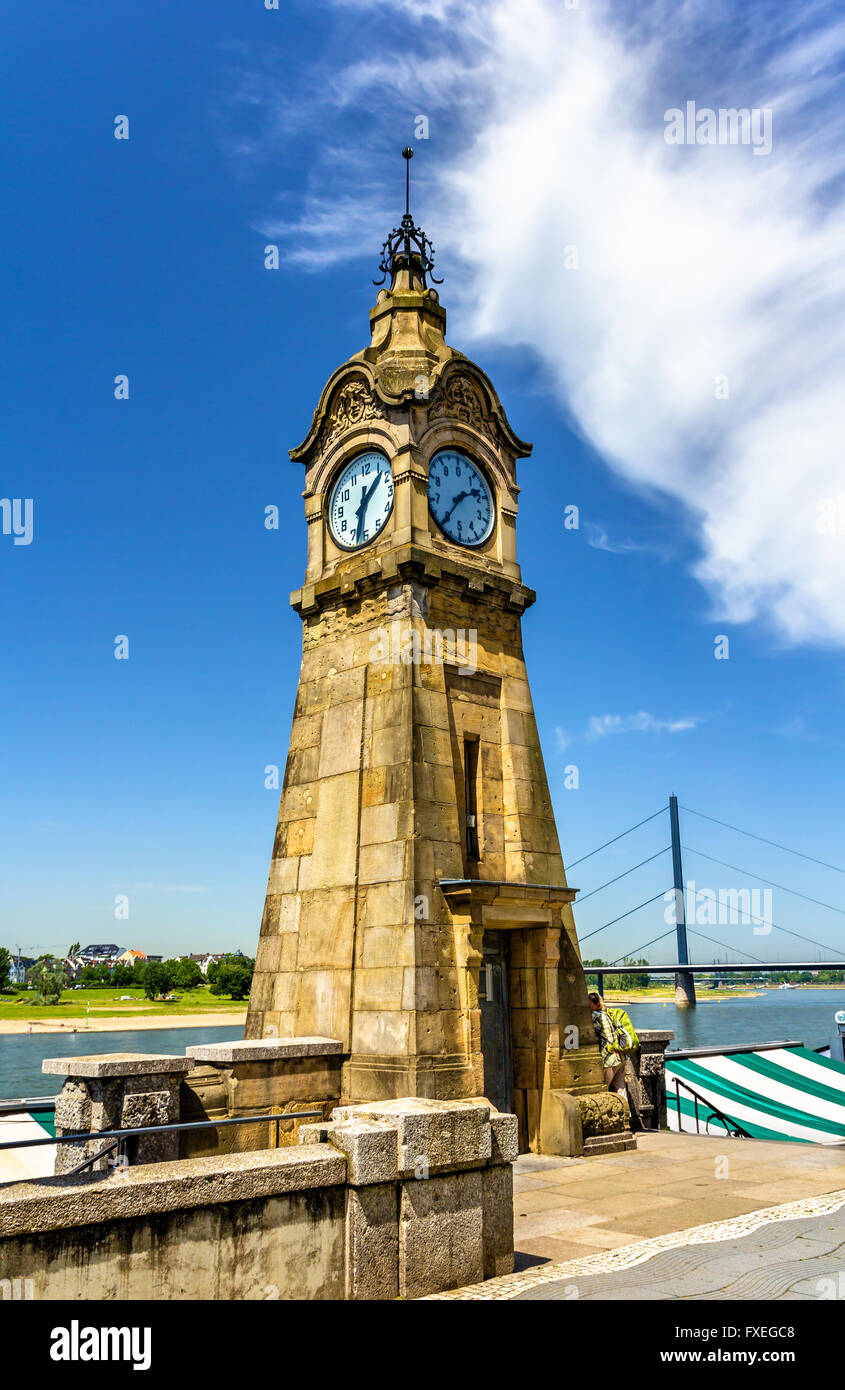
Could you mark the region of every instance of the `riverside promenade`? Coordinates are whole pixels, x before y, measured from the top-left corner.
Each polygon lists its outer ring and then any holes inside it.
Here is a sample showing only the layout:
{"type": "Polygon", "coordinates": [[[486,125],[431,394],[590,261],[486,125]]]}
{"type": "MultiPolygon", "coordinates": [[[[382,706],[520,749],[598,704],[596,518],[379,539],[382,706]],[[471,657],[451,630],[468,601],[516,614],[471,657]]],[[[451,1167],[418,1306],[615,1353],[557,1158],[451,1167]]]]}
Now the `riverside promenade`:
{"type": "Polygon", "coordinates": [[[656,1132],[637,1135],[638,1151],[598,1158],[570,1159],[521,1155],[514,1169],[516,1273],[473,1286],[434,1296],[441,1299],[567,1300],[572,1299],[842,1298],[845,1289],[845,1150],[798,1143],[735,1140],[656,1132]]]}

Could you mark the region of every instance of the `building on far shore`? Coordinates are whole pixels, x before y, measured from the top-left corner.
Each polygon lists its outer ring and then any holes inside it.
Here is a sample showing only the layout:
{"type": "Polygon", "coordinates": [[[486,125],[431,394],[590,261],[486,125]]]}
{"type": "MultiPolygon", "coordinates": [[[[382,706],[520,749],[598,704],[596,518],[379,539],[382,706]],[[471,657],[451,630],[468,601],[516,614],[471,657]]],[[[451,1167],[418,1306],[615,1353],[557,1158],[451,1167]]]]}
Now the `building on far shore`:
{"type": "Polygon", "coordinates": [[[207,975],[208,969],[211,964],[223,960],[227,953],[209,953],[193,953],[184,958],[195,962],[199,967],[203,975],[207,975]]]}
{"type": "Polygon", "coordinates": [[[127,949],[122,952],[115,963],[124,965],[130,967],[148,960],[148,956],[144,951],[136,949],[127,949]]]}
{"type": "Polygon", "coordinates": [[[121,965],[132,965],[132,960],[125,960],[124,956],[129,954],[124,947],[118,947],[112,940],[82,947],[81,951],[76,951],[74,955],[65,957],[62,963],[71,980],[78,980],[87,965],[107,965],[110,970],[120,961],[121,965]]]}

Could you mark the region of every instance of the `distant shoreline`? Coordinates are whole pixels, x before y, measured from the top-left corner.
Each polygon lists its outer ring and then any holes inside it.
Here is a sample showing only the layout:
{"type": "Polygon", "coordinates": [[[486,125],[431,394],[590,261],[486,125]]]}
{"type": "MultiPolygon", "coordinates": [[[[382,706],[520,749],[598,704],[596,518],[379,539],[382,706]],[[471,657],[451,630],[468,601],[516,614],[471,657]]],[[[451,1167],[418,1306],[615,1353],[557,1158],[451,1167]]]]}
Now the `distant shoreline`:
{"type": "MultiPolygon", "coordinates": [[[[622,997],[613,991],[606,991],[604,995],[605,1000],[613,1004],[637,1004],[644,1003],[674,1005],[674,995],[634,994],[626,994],[622,997]]],[[[710,991],[704,992],[696,991],[697,1003],[716,1002],[762,997],[765,991],[751,991],[747,993],[728,993],[720,994],[710,991]]]]}
{"type": "Polygon", "coordinates": [[[125,1015],[118,1015],[111,1017],[90,1017],[86,1023],[85,1017],[60,1019],[55,1018],[35,1019],[0,1019],[0,1035],[31,1035],[51,1033],[62,1034],[205,1027],[218,1026],[238,1026],[246,1021],[246,1008],[189,1015],[183,1014],[173,1015],[161,1014],[132,1017],[125,1015]]]}
{"type": "MultiPolygon", "coordinates": [[[[716,1002],[754,998],[760,998],[769,993],[777,992],[778,986],[772,985],[762,989],[756,989],[741,993],[732,991],[718,992],[699,988],[696,992],[697,1003],[716,1002]]],[[[661,994],[647,993],[625,993],[606,990],[604,996],[605,1000],[614,1004],[644,1003],[659,1004],[674,1004],[674,993],[661,994]]],[[[801,983],[794,987],[796,991],[825,991],[845,994],[845,984],[825,982],[820,984],[814,983],[801,983]]]]}

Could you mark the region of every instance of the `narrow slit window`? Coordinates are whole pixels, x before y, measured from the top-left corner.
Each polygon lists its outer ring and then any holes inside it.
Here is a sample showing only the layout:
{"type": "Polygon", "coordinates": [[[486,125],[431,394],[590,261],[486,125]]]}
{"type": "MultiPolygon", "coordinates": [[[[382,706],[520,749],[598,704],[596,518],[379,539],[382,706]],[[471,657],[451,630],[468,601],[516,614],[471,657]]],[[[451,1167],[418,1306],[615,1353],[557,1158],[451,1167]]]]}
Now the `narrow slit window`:
{"type": "Polygon", "coordinates": [[[480,860],[478,829],[478,811],[477,792],[479,753],[479,739],[464,739],[466,846],[467,858],[476,861],[480,860]]]}

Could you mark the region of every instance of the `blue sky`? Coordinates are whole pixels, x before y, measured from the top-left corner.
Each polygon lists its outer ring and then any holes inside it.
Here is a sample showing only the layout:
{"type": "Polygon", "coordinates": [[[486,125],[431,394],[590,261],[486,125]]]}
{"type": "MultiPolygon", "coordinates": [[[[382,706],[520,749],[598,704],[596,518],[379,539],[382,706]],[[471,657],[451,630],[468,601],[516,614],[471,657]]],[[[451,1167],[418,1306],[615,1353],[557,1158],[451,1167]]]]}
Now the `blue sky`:
{"type": "MultiPolygon", "coordinates": [[[[800,21],[774,5],[639,5],[634,21],[616,5],[393,3],[290,3],[274,13],[257,0],[217,0],[202,6],[110,2],[17,11],[6,27],[3,176],[10,213],[2,226],[4,393],[1,496],[34,499],[33,543],[0,536],[3,626],[0,942],[32,952],[103,939],[160,952],[255,947],[279,794],[264,787],[264,766],[284,763],[300,656],[300,623],[286,602],[302,576],[305,548],[300,466],[290,463],[329,371],[365,344],[380,244],[402,209],[401,145],[416,143],[414,209],[437,248],[452,340],[491,373],[516,431],[535,445],[522,470],[518,542],[524,577],[539,595],[523,626],[529,670],[565,860],[575,860],[678,794],[683,804],[842,867],[845,537],[819,534],[817,507],[842,489],[842,25],[831,6],[803,6],[800,21]],[[694,98],[700,107],[771,106],[773,150],[667,147],[663,111],[694,98]],[[579,269],[564,271],[560,246],[578,246],[579,269]],[[263,529],[266,505],[281,507],[280,531],[263,529]],[[116,374],[130,376],[130,400],[113,399],[116,374]],[[281,268],[264,269],[266,243],[280,245],[281,268]],[[112,138],[116,115],[129,115],[130,140],[112,138]],[[116,635],[130,637],[130,660],[114,661],[116,635]],[[580,507],[580,530],[563,529],[566,505],[580,507]],[[114,920],[114,897],[129,897],[130,921],[114,920]],[[730,637],[730,660],[714,660],[716,635],[730,637]],[[711,382],[726,375],[731,398],[715,401],[711,382]],[[563,782],[570,764],[580,768],[577,791],[563,782]],[[418,115],[428,117],[428,139],[414,139],[418,115]]],[[[688,845],[838,907],[845,905],[843,876],[686,816],[688,845]]],[[[586,902],[576,917],[582,935],[670,885],[667,855],[586,902]]],[[[668,843],[668,820],[654,821],[571,874],[585,893],[668,843]]],[[[773,920],[845,951],[844,916],[774,891],[773,920]]],[[[666,930],[660,901],[591,940],[584,953],[612,958],[666,930]]],[[[727,926],[711,934],[748,953],[787,960],[810,950],[780,934],[727,926]]],[[[689,855],[686,875],[713,889],[759,883],[689,855]]]]}

